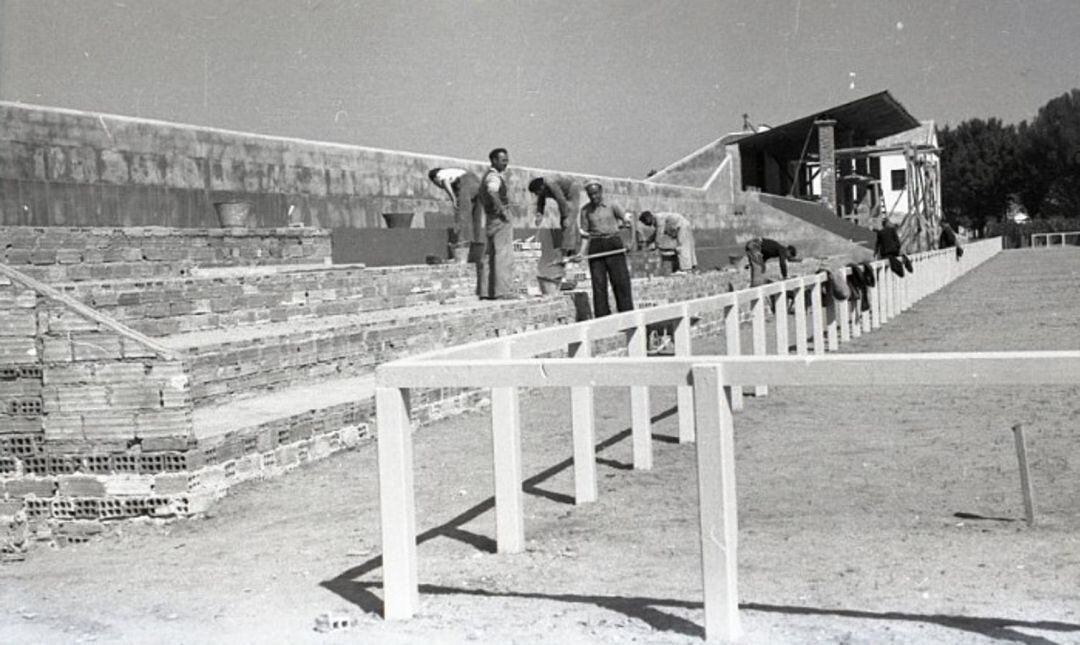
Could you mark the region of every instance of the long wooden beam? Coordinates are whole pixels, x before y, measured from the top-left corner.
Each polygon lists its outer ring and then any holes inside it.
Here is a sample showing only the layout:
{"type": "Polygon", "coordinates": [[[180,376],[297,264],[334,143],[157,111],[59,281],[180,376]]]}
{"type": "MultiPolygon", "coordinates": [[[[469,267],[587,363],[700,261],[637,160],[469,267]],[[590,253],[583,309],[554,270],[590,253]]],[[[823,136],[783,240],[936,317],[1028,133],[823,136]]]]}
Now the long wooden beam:
{"type": "Polygon", "coordinates": [[[1080,351],[1031,351],[1027,352],[967,352],[947,353],[774,356],[708,356],[625,358],[584,358],[448,360],[386,364],[377,369],[377,387],[483,387],[565,387],[578,386],[603,387],[692,385],[690,373],[695,365],[722,364],[726,385],[842,386],[914,384],[919,385],[1019,385],[1080,383],[1080,351]]]}

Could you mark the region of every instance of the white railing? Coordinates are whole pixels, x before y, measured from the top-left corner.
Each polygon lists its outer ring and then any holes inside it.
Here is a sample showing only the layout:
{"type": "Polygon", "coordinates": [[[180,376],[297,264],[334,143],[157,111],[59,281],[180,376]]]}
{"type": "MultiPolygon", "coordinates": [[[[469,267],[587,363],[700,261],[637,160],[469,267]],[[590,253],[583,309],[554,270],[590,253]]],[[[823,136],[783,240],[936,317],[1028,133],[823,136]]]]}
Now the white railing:
{"type": "Polygon", "coordinates": [[[770,385],[870,385],[909,382],[914,373],[922,383],[1017,382],[1017,377],[1054,382],[1064,374],[1080,375],[1080,352],[1074,362],[1051,353],[1052,361],[1064,361],[1060,371],[1048,367],[1042,354],[872,355],[825,357],[825,352],[884,323],[1001,250],[1000,237],[967,245],[964,257],[957,260],[953,248],[910,256],[915,269],[901,280],[881,260],[871,264],[877,286],[870,290],[870,311],[848,312],[850,302],[837,300],[823,306],[822,289],[826,274],[795,277],[784,282],[443,349],[382,365],[376,370],[376,392],[385,605],[386,618],[408,618],[416,612],[419,603],[409,388],[490,387],[495,480],[496,543],[499,553],[519,553],[524,547],[522,468],[518,389],[524,387],[570,387],[576,504],[597,499],[593,388],[601,385],[630,387],[632,450],[635,470],[652,468],[649,387],[677,387],[679,442],[697,441],[707,638],[734,638],[739,632],[736,585],[736,533],[731,411],[742,407],[742,389],[749,386],[762,396],[770,385]],[[723,316],[727,356],[690,356],[690,327],[695,318],[710,314],[723,316]],[[673,329],[674,357],[647,357],[647,333],[659,325],[673,329]],[[794,296],[794,356],[789,356],[790,323],[780,300],[771,341],[765,312],[771,298],[794,296]],[[621,335],[626,337],[627,357],[592,358],[592,342],[621,335]],[[739,314],[742,305],[750,309],[753,356],[741,357],[739,314]],[[564,350],[570,358],[536,358],[564,350]]]}
{"type": "Polygon", "coordinates": [[[1053,246],[1056,239],[1058,245],[1062,246],[1067,245],[1080,245],[1080,231],[1074,231],[1070,232],[1032,233],[1030,242],[1032,247],[1041,246],[1053,246]],[[1071,238],[1071,243],[1067,240],[1071,238]]]}

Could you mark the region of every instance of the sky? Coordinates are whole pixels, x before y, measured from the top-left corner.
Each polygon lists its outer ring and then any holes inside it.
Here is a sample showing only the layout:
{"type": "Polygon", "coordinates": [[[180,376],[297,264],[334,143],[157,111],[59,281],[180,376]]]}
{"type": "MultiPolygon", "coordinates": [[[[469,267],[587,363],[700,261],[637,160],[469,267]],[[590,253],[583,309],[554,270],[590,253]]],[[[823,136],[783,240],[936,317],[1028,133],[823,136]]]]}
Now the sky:
{"type": "Polygon", "coordinates": [[[508,147],[512,164],[620,177],[642,177],[741,127],[744,112],[753,124],[775,125],[887,88],[916,118],[954,124],[964,119],[996,117],[1010,124],[1032,118],[1040,105],[1080,85],[1080,0],[60,0],[0,0],[0,100],[151,118],[242,131],[482,160],[492,147],[508,147]]]}

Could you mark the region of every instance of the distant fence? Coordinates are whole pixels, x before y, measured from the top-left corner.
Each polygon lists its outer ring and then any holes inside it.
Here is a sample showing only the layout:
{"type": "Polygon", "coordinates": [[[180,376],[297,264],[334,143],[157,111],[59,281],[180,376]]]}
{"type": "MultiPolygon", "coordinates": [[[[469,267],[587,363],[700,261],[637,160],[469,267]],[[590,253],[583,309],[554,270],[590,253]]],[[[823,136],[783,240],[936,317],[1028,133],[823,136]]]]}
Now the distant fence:
{"type": "Polygon", "coordinates": [[[850,312],[848,301],[822,298],[822,287],[829,279],[822,273],[720,295],[617,314],[593,320],[477,342],[383,364],[376,371],[376,392],[385,603],[386,618],[410,618],[419,603],[409,388],[490,387],[497,546],[499,553],[519,553],[524,547],[523,481],[518,390],[523,387],[569,387],[576,504],[597,499],[593,387],[630,387],[632,450],[635,470],[652,468],[649,387],[677,387],[679,442],[696,441],[707,638],[728,640],[740,634],[736,579],[736,527],[732,411],[742,407],[742,388],[751,387],[762,396],[770,385],[825,386],[850,385],[871,386],[904,383],[951,384],[1076,382],[1080,377],[1080,353],[866,355],[824,356],[825,352],[884,323],[1002,250],[1000,237],[970,244],[958,260],[952,248],[912,255],[914,270],[901,279],[882,260],[870,264],[876,280],[867,311],[850,312]],[[727,356],[691,356],[690,328],[697,317],[722,315],[727,356]],[[647,334],[659,328],[672,329],[674,356],[648,356],[647,334]],[[593,358],[593,342],[623,335],[626,340],[627,357],[593,358]],[[753,356],[741,356],[740,307],[749,306],[753,356]],[[773,332],[767,329],[766,306],[778,299],[773,332]],[[783,310],[783,297],[793,297],[793,331],[783,310]],[[537,358],[564,351],[570,358],[537,358]],[[789,355],[794,330],[794,357],[789,355]]]}
{"type": "Polygon", "coordinates": [[[1069,245],[1080,245],[1080,231],[1074,231],[1070,232],[1032,233],[1030,243],[1031,247],[1038,247],[1058,245],[1062,246],[1069,245]]]}

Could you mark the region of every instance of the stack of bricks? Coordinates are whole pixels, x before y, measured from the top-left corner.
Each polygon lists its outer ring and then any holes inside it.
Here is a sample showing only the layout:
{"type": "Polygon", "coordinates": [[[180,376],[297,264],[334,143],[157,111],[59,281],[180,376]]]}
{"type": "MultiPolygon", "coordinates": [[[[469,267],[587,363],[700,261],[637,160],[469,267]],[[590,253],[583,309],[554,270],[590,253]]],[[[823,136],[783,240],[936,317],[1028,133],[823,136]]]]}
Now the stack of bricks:
{"type": "Polygon", "coordinates": [[[327,264],[331,255],[331,242],[328,230],[309,228],[250,229],[183,229],[156,227],[128,228],[110,228],[22,227],[0,227],[0,261],[32,277],[49,282],[149,278],[184,275],[193,267],[248,266],[281,264],[327,264]]]}
{"type": "Polygon", "coordinates": [[[42,476],[0,477],[0,560],[18,556],[33,542],[47,542],[57,545],[85,542],[94,536],[115,530],[114,521],[138,517],[165,518],[185,517],[203,512],[231,486],[255,479],[270,478],[355,445],[369,432],[365,425],[340,427],[331,432],[280,444],[204,465],[201,452],[192,453],[183,461],[163,459],[162,455],[144,454],[122,462],[116,461],[106,475],[83,466],[79,470],[42,476]]]}

